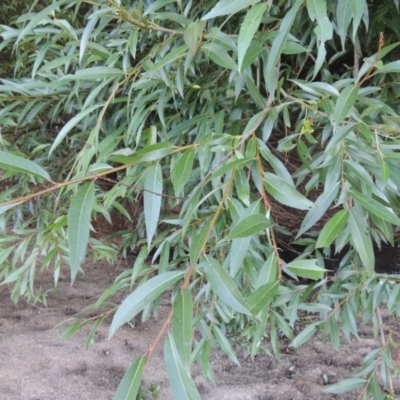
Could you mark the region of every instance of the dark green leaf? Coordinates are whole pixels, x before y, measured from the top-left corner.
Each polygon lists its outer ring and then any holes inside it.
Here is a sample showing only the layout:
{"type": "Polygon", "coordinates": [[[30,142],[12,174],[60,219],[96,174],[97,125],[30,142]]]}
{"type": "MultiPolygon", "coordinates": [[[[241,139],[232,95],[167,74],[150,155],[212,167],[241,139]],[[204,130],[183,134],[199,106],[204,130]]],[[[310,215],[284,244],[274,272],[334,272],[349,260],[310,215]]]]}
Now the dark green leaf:
{"type": "Polygon", "coordinates": [[[49,174],[44,169],[34,162],[19,156],[17,156],[11,153],[0,151],[0,167],[6,170],[30,175],[34,175],[39,176],[49,181],[51,180],[49,174]]]}
{"type": "Polygon", "coordinates": [[[357,388],[366,385],[367,381],[365,379],[355,378],[351,378],[339,382],[333,385],[332,385],[326,389],[324,389],[324,392],[334,394],[343,393],[357,388]]]}
{"type": "Polygon", "coordinates": [[[287,269],[295,274],[300,277],[316,280],[321,279],[323,275],[326,270],[322,268],[317,265],[317,260],[297,259],[285,265],[287,269]]]}
{"type": "Polygon", "coordinates": [[[140,388],[143,373],[146,361],[146,356],[139,356],[134,362],[125,373],[118,387],[113,399],[116,400],[133,400],[137,398],[137,395],[140,388]]]}
{"type": "Polygon", "coordinates": [[[229,240],[251,236],[259,233],[263,231],[267,228],[273,225],[266,217],[265,215],[261,214],[254,214],[246,217],[235,226],[232,229],[228,235],[223,240],[229,240]]]}
{"type": "Polygon", "coordinates": [[[172,271],[163,273],[152,278],[141,285],[123,301],[117,310],[113,318],[110,328],[110,337],[115,333],[118,328],[133,318],[149,304],[154,300],[161,295],[171,286],[184,276],[184,271],[172,271]]]}
{"type": "Polygon", "coordinates": [[[248,11],[244,20],[240,28],[238,40],[238,68],[241,72],[243,62],[246,52],[249,47],[254,36],[257,31],[262,18],[268,6],[268,3],[263,3],[255,6],[248,11]]]}
{"type": "Polygon", "coordinates": [[[189,368],[191,354],[192,332],[192,319],[193,309],[191,293],[189,289],[183,289],[177,296],[174,302],[173,310],[172,329],[172,333],[176,346],[178,352],[183,363],[189,368]]]}
{"type": "Polygon", "coordinates": [[[351,109],[355,103],[357,99],[359,90],[359,85],[347,85],[342,91],[335,105],[334,114],[333,118],[336,126],[338,126],[345,118],[349,116],[351,109]]]}
{"type": "Polygon", "coordinates": [[[161,204],[163,189],[163,182],[161,166],[158,162],[147,170],[144,187],[145,190],[143,195],[144,203],[144,211],[148,246],[150,247],[151,242],[157,227],[161,208],[161,204]]]}
{"type": "Polygon", "coordinates": [[[214,258],[207,256],[206,260],[203,264],[207,278],[210,283],[213,290],[220,298],[223,302],[238,312],[243,314],[250,315],[249,306],[245,301],[235,283],[232,279],[219,263],[214,258]]]}
{"type": "Polygon", "coordinates": [[[166,366],[168,376],[174,399],[185,400],[200,400],[200,396],[190,376],[189,371],[182,361],[176,346],[176,344],[172,335],[168,334],[165,341],[164,351],[164,355],[166,366]]]}
{"type": "Polygon", "coordinates": [[[248,301],[250,308],[251,313],[255,316],[264,308],[276,293],[280,285],[279,280],[275,282],[271,282],[261,286],[249,296],[248,301]]]}
{"type": "Polygon", "coordinates": [[[94,204],[95,196],[95,188],[93,183],[86,183],[79,188],[77,192],[73,197],[71,203],[68,213],[68,239],[70,254],[71,283],[74,282],[76,275],[85,256],[86,249],[89,239],[91,215],[94,204]]]}
{"type": "Polygon", "coordinates": [[[329,247],[337,237],[344,228],[347,222],[349,214],[348,210],[340,210],[326,223],[324,227],[320,233],[316,244],[316,248],[325,247],[329,247]]]}

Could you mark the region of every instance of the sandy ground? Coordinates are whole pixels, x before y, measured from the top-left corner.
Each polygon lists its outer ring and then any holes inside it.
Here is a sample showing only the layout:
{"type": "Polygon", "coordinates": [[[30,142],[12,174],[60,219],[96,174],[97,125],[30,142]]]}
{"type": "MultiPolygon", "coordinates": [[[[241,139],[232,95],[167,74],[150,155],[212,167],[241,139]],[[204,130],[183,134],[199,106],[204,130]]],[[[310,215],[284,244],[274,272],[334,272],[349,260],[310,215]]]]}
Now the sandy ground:
{"type": "MultiPolygon", "coordinates": [[[[112,281],[115,274],[115,267],[101,262],[94,263],[87,261],[84,275],[78,276],[76,283],[71,288],[67,267],[61,275],[58,293],[50,294],[47,307],[28,304],[23,299],[15,306],[9,298],[9,288],[0,285],[0,400],[106,400],[111,399],[126,369],[136,357],[146,352],[169,310],[168,301],[161,305],[158,320],[153,318],[143,324],[139,322],[133,327],[127,325],[121,328],[111,341],[107,341],[108,327],[106,322],[96,333],[94,343],[89,351],[84,350],[88,329],[83,329],[66,341],[60,337],[67,324],[59,325],[86,305],[93,303],[112,281]]],[[[334,399],[353,400],[358,398],[358,393],[349,393],[341,395],[329,395],[324,393],[324,374],[330,383],[334,383],[346,377],[359,366],[364,356],[380,344],[373,338],[371,328],[360,328],[360,341],[345,342],[338,353],[333,351],[329,344],[324,343],[317,337],[298,349],[291,348],[283,341],[281,346],[282,358],[280,363],[267,355],[258,356],[253,363],[250,358],[239,357],[241,368],[232,363],[226,356],[219,354],[213,357],[213,366],[219,387],[213,387],[200,373],[196,365],[192,372],[202,399],[211,400],[317,400],[334,399]]],[[[161,344],[146,369],[142,396],[139,400],[172,399],[165,370],[161,344]]],[[[51,270],[37,277],[37,284],[44,288],[52,286],[51,270]]],[[[399,331],[400,321],[386,317],[385,324],[392,329],[399,331]]],[[[395,377],[394,382],[398,400],[400,398],[400,379],[395,377]]]]}

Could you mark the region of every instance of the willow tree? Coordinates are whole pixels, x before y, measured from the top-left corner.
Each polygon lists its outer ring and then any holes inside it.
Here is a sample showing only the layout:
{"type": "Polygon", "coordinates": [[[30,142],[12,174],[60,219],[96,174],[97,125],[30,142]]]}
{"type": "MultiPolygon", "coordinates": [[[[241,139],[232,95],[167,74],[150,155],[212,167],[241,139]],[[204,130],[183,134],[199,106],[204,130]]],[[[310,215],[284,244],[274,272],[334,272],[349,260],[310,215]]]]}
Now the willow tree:
{"type": "MultiPolygon", "coordinates": [[[[282,334],[298,347],[319,331],[338,349],[341,330],[346,338],[357,337],[357,318],[380,327],[382,347],[369,356],[354,377],[326,389],[335,394],[361,386],[377,400],[386,392],[393,394],[390,336],[385,335],[379,310],[385,306],[391,314],[399,314],[400,285],[396,276],[376,272],[373,247],[386,243],[394,245],[399,222],[400,159],[399,56],[399,1],[327,0],[223,0],[219,1],[151,0],[61,0],[36,3],[16,16],[15,12],[25,4],[2,5],[9,25],[2,25],[0,49],[14,68],[1,67],[0,104],[2,190],[0,194],[0,279],[10,287],[13,300],[25,295],[30,301],[46,300],[34,282],[37,267],[54,269],[55,284],[61,268],[70,268],[72,284],[79,276],[88,246],[94,256],[114,260],[118,252],[137,248],[138,255],[133,267],[123,272],[97,301],[98,314],[91,335],[108,314],[115,311],[110,328],[110,335],[141,312],[144,320],[156,310],[161,296],[171,296],[173,306],[166,322],[165,356],[174,397],[196,399],[200,397],[189,373],[191,364],[198,362],[207,378],[214,380],[209,358],[211,343],[217,342],[231,360],[238,363],[232,344],[240,338],[253,358],[258,353],[271,351],[279,357],[278,334],[282,334]],[[117,212],[135,227],[121,233],[121,247],[90,237],[92,221],[100,214],[109,220],[117,212]],[[304,313],[311,313],[314,321],[295,337],[295,325],[304,313]],[[341,262],[334,274],[325,264],[325,258],[340,252],[341,262]],[[126,300],[114,307],[107,299],[118,291],[126,292],[126,300]],[[293,244],[301,252],[288,260],[281,248],[293,244]]],[[[155,342],[126,372],[115,398],[135,398],[146,362],[159,342],[155,342]]],[[[77,321],[66,333],[71,333],[94,319],[77,321]]]]}

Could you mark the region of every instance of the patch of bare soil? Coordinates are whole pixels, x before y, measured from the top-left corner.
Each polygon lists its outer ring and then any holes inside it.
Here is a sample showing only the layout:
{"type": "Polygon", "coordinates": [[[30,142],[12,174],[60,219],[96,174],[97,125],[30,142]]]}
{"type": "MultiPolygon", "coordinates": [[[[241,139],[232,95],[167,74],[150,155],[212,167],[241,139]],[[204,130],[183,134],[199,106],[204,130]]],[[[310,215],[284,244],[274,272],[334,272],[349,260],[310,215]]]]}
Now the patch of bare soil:
{"type": "MultiPolygon", "coordinates": [[[[68,400],[72,399],[87,400],[106,400],[111,399],[125,371],[137,356],[144,354],[155,337],[170,307],[167,302],[161,305],[158,320],[153,318],[143,324],[139,322],[133,327],[127,325],[121,328],[111,341],[107,341],[108,325],[101,326],[89,351],[84,350],[88,329],[82,330],[67,340],[61,340],[61,334],[67,325],[58,325],[88,304],[93,303],[115,277],[115,267],[101,262],[92,263],[88,261],[85,266],[85,275],[78,276],[76,283],[71,288],[67,267],[62,274],[57,292],[49,296],[47,308],[28,304],[22,300],[16,306],[11,302],[7,287],[0,286],[0,400],[68,400]]],[[[193,371],[194,379],[202,399],[213,400],[322,400],[333,399],[354,400],[358,394],[353,392],[341,395],[324,394],[324,377],[332,384],[346,377],[359,366],[364,356],[380,344],[374,339],[370,329],[360,329],[360,341],[353,340],[350,344],[344,342],[339,353],[334,351],[317,337],[298,349],[293,349],[283,342],[281,348],[282,358],[280,363],[267,355],[258,356],[254,362],[244,357],[240,357],[241,369],[233,364],[226,356],[219,354],[212,359],[218,387],[214,387],[202,376],[196,366],[193,371]]],[[[143,399],[172,399],[164,367],[162,344],[152,358],[145,372],[143,399]]],[[[51,270],[37,277],[37,284],[50,289],[52,282],[51,270]]],[[[399,321],[386,317],[385,324],[393,330],[399,330],[399,321]]],[[[396,393],[400,399],[400,382],[395,378],[396,393]]]]}

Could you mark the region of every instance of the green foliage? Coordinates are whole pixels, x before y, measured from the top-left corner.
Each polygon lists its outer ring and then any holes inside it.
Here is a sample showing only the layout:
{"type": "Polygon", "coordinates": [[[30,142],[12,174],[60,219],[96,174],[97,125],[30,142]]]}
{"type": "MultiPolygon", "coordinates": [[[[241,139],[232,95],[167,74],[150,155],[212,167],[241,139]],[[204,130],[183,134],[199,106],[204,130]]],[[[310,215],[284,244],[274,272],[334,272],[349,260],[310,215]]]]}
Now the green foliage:
{"type": "MultiPolygon", "coordinates": [[[[394,244],[400,221],[400,168],[399,47],[400,41],[398,0],[388,2],[304,0],[262,2],[245,0],[225,1],[106,1],[92,2],[60,0],[34,3],[28,11],[17,1],[1,8],[9,17],[2,21],[0,50],[6,54],[15,71],[0,70],[0,165],[2,176],[0,196],[0,280],[9,285],[15,302],[22,295],[35,302],[46,298],[34,285],[36,267],[53,268],[56,285],[62,264],[70,264],[72,282],[77,278],[88,246],[94,257],[114,261],[118,251],[141,247],[133,268],[123,271],[92,307],[99,310],[89,337],[109,314],[114,314],[110,335],[141,312],[143,320],[156,310],[161,296],[170,294],[174,305],[163,329],[172,321],[172,328],[165,341],[166,366],[175,398],[200,398],[189,372],[191,363],[198,362],[205,376],[214,381],[209,352],[217,344],[236,364],[235,343],[241,343],[253,358],[261,350],[279,356],[278,335],[284,335],[297,347],[320,331],[338,350],[340,330],[347,339],[357,335],[358,318],[381,327],[380,307],[386,306],[391,314],[399,314],[400,285],[396,276],[376,272],[374,246],[394,244]],[[140,205],[135,231],[121,233],[122,247],[90,238],[91,219],[100,213],[109,221],[114,209],[130,220],[130,204],[140,205]],[[303,244],[303,252],[293,261],[280,253],[280,243],[303,244]],[[323,259],[339,251],[342,259],[337,272],[328,273],[323,259]],[[295,327],[305,313],[314,316],[313,322],[295,337],[295,327]],[[119,307],[106,300],[117,291],[131,291],[119,307]]],[[[327,389],[331,393],[340,393],[360,386],[378,400],[384,391],[392,392],[390,347],[394,341],[381,330],[382,348],[368,355],[354,376],[327,389]]],[[[138,395],[142,372],[158,341],[126,371],[115,398],[132,398],[138,395]]],[[[82,320],[67,328],[66,337],[93,320],[82,320]]]]}

